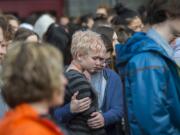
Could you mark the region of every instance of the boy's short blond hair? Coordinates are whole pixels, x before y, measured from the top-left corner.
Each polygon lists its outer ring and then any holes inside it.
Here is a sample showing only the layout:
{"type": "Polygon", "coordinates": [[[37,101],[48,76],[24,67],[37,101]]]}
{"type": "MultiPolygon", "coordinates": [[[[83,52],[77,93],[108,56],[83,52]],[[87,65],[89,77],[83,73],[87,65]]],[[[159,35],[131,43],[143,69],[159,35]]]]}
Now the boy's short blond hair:
{"type": "Polygon", "coordinates": [[[78,31],[73,35],[71,47],[71,53],[74,59],[75,57],[76,59],[77,54],[79,53],[83,55],[87,55],[92,52],[105,52],[106,50],[100,35],[96,33],[89,30],[85,30],[87,31],[78,31]]]}

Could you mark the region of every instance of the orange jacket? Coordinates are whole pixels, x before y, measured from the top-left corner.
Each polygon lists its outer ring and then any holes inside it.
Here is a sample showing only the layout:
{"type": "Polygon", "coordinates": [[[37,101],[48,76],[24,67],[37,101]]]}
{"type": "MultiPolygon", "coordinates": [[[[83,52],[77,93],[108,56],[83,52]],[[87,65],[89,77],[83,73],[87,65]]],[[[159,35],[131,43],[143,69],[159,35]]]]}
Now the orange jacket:
{"type": "Polygon", "coordinates": [[[38,113],[29,105],[27,104],[23,104],[18,106],[14,109],[10,110],[0,122],[0,135],[63,135],[63,134],[57,126],[49,120],[48,119],[39,117],[38,113]]]}

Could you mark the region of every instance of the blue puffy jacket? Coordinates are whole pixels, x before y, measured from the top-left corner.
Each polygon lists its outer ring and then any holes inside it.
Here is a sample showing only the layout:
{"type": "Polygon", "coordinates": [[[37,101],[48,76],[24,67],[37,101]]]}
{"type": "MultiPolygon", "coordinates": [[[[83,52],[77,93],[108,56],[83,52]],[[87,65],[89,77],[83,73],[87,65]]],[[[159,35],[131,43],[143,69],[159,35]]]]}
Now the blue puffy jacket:
{"type": "Polygon", "coordinates": [[[166,53],[155,41],[151,39],[144,33],[135,33],[127,42],[125,45],[116,45],[117,61],[117,66],[119,71],[121,75],[124,79],[124,84],[126,96],[126,102],[128,113],[128,120],[131,134],[134,135],[180,135],[180,79],[177,70],[177,66],[174,61],[169,58],[166,53]]]}

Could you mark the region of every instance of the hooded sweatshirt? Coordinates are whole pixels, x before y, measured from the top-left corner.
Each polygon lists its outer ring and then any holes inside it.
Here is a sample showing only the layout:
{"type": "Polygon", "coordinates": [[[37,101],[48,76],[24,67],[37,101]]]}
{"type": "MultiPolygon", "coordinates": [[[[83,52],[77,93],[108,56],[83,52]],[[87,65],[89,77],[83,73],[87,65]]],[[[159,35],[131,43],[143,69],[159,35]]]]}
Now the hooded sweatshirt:
{"type": "Polygon", "coordinates": [[[116,61],[119,72],[123,79],[125,91],[125,95],[128,120],[131,134],[134,135],[180,135],[180,79],[178,74],[177,67],[176,63],[171,59],[166,51],[154,40],[148,36],[144,33],[135,33],[126,43],[125,45],[117,45],[116,47],[117,61],[116,61]]]}

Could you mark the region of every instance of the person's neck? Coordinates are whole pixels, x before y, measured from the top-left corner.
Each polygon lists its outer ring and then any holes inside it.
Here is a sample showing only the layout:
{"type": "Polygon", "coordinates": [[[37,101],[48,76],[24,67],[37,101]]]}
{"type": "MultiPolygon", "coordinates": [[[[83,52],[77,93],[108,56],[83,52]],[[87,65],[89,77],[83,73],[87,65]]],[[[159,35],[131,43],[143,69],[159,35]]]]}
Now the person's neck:
{"type": "Polygon", "coordinates": [[[159,23],[161,24],[157,24],[151,27],[153,28],[157,31],[155,32],[158,32],[159,35],[165,39],[168,43],[172,40],[173,36],[173,34],[171,28],[168,24],[169,23],[159,23]]]}
{"type": "Polygon", "coordinates": [[[31,103],[30,105],[37,111],[39,115],[44,115],[48,114],[49,110],[49,106],[47,102],[43,101],[41,102],[31,103]]]}
{"type": "Polygon", "coordinates": [[[72,69],[77,71],[81,73],[85,72],[84,71],[82,67],[81,66],[77,61],[73,60],[67,70],[68,71],[72,69]]]}

